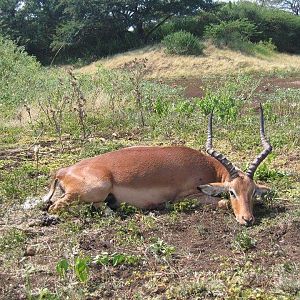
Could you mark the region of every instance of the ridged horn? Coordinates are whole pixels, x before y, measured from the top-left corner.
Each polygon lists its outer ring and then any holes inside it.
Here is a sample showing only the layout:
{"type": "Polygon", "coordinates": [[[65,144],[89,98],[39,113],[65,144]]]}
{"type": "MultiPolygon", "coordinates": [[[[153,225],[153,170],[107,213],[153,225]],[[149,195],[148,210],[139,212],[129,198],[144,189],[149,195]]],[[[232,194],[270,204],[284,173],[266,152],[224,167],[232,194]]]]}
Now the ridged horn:
{"type": "Polygon", "coordinates": [[[211,156],[218,160],[226,169],[229,172],[231,179],[238,177],[238,172],[235,166],[222,154],[214,150],[212,146],[212,125],[213,113],[212,111],[209,117],[208,126],[207,140],[206,147],[206,152],[211,156]]]}
{"type": "Polygon", "coordinates": [[[253,179],[254,174],[256,170],[260,164],[268,155],[272,150],[272,146],[270,144],[267,140],[265,136],[264,124],[264,120],[263,109],[261,103],[260,104],[260,136],[262,145],[264,149],[253,161],[250,165],[246,174],[249,178],[253,179]]]}

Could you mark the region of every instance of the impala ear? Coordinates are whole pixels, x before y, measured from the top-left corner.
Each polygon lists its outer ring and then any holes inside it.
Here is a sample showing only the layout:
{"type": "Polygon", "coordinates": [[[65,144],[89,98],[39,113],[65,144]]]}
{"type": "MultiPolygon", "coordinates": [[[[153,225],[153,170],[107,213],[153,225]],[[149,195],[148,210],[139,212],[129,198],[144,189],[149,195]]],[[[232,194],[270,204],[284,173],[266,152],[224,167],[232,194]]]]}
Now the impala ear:
{"type": "Polygon", "coordinates": [[[209,184],[201,185],[196,188],[205,194],[211,196],[216,196],[221,194],[227,191],[226,185],[223,183],[211,183],[209,184]]]}
{"type": "Polygon", "coordinates": [[[256,185],[256,192],[255,190],[256,195],[261,196],[262,196],[270,191],[270,188],[267,187],[263,185],[257,184],[256,185]]]}

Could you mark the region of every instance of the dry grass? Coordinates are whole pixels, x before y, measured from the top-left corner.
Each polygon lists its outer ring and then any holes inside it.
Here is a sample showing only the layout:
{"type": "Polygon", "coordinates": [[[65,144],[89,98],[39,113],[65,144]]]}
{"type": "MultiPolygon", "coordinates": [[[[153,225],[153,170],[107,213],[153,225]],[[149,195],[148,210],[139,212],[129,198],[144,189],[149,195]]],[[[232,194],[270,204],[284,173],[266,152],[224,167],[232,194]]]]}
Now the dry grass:
{"type": "Polygon", "coordinates": [[[285,72],[290,71],[300,71],[300,56],[279,53],[269,57],[261,58],[247,55],[227,49],[219,49],[211,45],[207,45],[203,56],[181,56],[165,54],[162,48],[158,47],[149,47],[120,54],[103,59],[81,68],[77,71],[84,73],[93,73],[97,71],[97,66],[101,64],[105,67],[112,69],[120,68],[126,63],[136,58],[140,59],[147,58],[152,69],[148,76],[151,78],[161,78],[198,77],[206,77],[214,75],[232,73],[240,71],[249,72],[268,72],[284,70],[285,72]]]}

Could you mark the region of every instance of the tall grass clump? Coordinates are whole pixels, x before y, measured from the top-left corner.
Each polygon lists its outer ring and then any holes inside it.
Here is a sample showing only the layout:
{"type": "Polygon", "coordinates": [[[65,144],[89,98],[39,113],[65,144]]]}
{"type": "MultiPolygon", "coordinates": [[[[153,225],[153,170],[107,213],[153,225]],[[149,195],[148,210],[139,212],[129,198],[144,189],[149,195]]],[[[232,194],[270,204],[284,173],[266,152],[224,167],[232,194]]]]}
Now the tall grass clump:
{"type": "Polygon", "coordinates": [[[168,35],[162,40],[162,43],[165,48],[167,53],[171,54],[180,55],[201,55],[203,51],[204,47],[203,43],[195,36],[189,32],[187,32],[182,30],[168,35]]]}

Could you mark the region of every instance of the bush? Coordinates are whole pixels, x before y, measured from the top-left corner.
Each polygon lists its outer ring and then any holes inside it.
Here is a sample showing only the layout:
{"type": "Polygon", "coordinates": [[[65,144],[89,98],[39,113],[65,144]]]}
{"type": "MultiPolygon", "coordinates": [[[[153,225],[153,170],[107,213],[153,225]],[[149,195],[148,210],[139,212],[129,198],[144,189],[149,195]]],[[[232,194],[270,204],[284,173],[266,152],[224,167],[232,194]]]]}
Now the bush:
{"type": "Polygon", "coordinates": [[[183,55],[198,55],[202,54],[204,47],[204,46],[200,40],[192,34],[188,32],[184,31],[178,31],[167,36],[163,39],[162,43],[166,48],[166,52],[170,54],[183,55]]]}
{"type": "Polygon", "coordinates": [[[217,14],[220,20],[227,22],[242,19],[246,19],[250,22],[256,25],[256,32],[250,37],[250,41],[256,43],[260,41],[268,41],[271,39],[279,51],[284,51],[294,53],[300,52],[300,20],[299,16],[292,15],[291,13],[277,9],[267,8],[253,3],[245,2],[239,2],[235,4],[227,4],[222,7],[217,14]]]}
{"type": "Polygon", "coordinates": [[[198,15],[192,16],[185,16],[175,17],[170,21],[165,23],[156,30],[151,36],[152,41],[161,41],[164,37],[168,35],[182,30],[193,34],[198,37],[202,37],[204,33],[204,28],[209,24],[214,24],[220,22],[216,15],[212,12],[205,12],[201,11],[198,15]]]}
{"type": "Polygon", "coordinates": [[[37,84],[36,74],[40,72],[41,68],[39,63],[32,57],[27,54],[22,47],[18,47],[11,41],[0,36],[0,103],[3,113],[3,105],[5,108],[18,105],[24,101],[33,98],[35,92],[33,87],[37,84]]]}
{"type": "Polygon", "coordinates": [[[205,37],[212,40],[218,47],[227,46],[235,49],[239,49],[242,44],[249,41],[251,37],[256,33],[256,25],[245,19],[241,19],[239,20],[227,21],[223,21],[219,24],[210,25],[206,27],[205,32],[205,37]]]}

